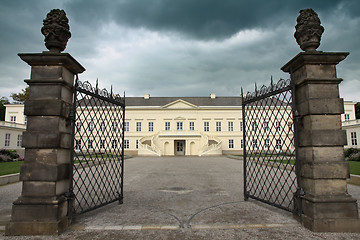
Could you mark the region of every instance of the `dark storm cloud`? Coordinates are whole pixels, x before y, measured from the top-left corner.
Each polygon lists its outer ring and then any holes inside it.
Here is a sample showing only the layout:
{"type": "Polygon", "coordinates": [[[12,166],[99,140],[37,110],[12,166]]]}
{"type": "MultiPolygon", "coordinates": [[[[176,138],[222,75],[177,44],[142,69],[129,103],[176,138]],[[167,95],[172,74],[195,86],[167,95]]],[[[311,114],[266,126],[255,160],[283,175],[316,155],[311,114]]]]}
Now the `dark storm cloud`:
{"type": "MultiPolygon", "coordinates": [[[[178,1],[168,0],[147,0],[113,1],[106,5],[99,1],[92,1],[79,0],[72,1],[65,5],[68,11],[73,11],[74,18],[82,18],[90,22],[95,22],[101,19],[114,19],[118,24],[133,27],[143,27],[155,31],[163,31],[176,32],[192,38],[201,39],[223,39],[228,37],[243,29],[260,28],[277,25],[287,22],[294,23],[299,10],[305,8],[313,8],[320,14],[331,11],[342,2],[353,9],[359,9],[358,1],[322,0],[315,1],[311,0],[298,1],[290,0],[279,0],[275,1],[261,0],[246,1],[238,0],[182,0],[178,1]]],[[[349,13],[354,14],[359,14],[352,9],[349,13]]]]}

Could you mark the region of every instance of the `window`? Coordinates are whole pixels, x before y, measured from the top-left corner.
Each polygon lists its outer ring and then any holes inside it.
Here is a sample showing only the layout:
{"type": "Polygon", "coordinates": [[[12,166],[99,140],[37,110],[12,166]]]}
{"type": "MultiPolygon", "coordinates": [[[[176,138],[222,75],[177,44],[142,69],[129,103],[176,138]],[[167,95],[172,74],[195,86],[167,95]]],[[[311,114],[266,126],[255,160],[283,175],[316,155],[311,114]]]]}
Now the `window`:
{"type": "Polygon", "coordinates": [[[194,131],[194,122],[189,122],[189,129],[190,131],[194,131]]]}
{"type": "Polygon", "coordinates": [[[277,132],[281,131],[281,125],[280,121],[276,121],[275,123],[275,127],[276,131],[279,131],[277,132]]]}
{"type": "Polygon", "coordinates": [[[93,147],[93,140],[88,140],[88,149],[92,149],[93,147]]]}
{"type": "Polygon", "coordinates": [[[240,121],[240,131],[243,131],[243,123],[244,122],[240,121]]]}
{"type": "Polygon", "coordinates": [[[149,132],[153,132],[153,128],[154,124],[153,122],[149,122],[148,124],[148,128],[149,132]]]}
{"type": "Polygon", "coordinates": [[[258,126],[257,123],[258,122],[252,122],[252,129],[253,131],[257,131],[258,126]]]}
{"type": "Polygon", "coordinates": [[[229,122],[228,123],[228,131],[233,131],[233,122],[231,121],[229,122]]]}
{"type": "Polygon", "coordinates": [[[27,116],[25,116],[24,121],[25,126],[26,125],[28,120],[27,116]]]}
{"type": "Polygon", "coordinates": [[[137,132],[141,132],[141,122],[136,122],[136,130],[137,132]]]}
{"type": "Polygon", "coordinates": [[[88,126],[88,131],[91,131],[89,132],[93,131],[94,127],[95,126],[93,122],[90,122],[88,126]]]}
{"type": "Polygon", "coordinates": [[[10,137],[11,137],[10,133],[6,133],[5,136],[5,146],[10,146],[10,137]]]}
{"type": "Polygon", "coordinates": [[[269,122],[268,121],[264,121],[263,124],[263,128],[265,132],[268,131],[269,131],[269,122]]]}
{"type": "Polygon", "coordinates": [[[117,140],[112,140],[112,148],[115,149],[117,148],[117,140]]]}
{"type": "Polygon", "coordinates": [[[265,145],[264,143],[265,147],[265,148],[269,149],[270,147],[270,140],[269,139],[265,139],[265,145]]]}
{"type": "Polygon", "coordinates": [[[100,149],[105,149],[105,141],[106,140],[102,139],[100,141],[100,149]]]}
{"type": "Polygon", "coordinates": [[[112,130],[113,132],[117,132],[118,128],[118,123],[116,122],[112,122],[112,130]]]}
{"type": "Polygon", "coordinates": [[[242,138],[241,141],[241,148],[244,148],[244,143],[242,138]]]}
{"type": "Polygon", "coordinates": [[[125,122],[124,129],[125,132],[129,132],[129,122],[125,122]]]}
{"type": "Polygon", "coordinates": [[[217,132],[221,131],[221,122],[216,122],[216,131],[219,131],[217,132]]]}
{"type": "Polygon", "coordinates": [[[177,122],[177,129],[178,131],[182,131],[183,129],[183,122],[177,122]]]}
{"type": "Polygon", "coordinates": [[[75,150],[80,150],[81,148],[81,140],[75,140],[75,150]]]}
{"type": "Polygon", "coordinates": [[[10,122],[11,122],[15,123],[16,121],[16,116],[10,116],[10,122]]]}
{"type": "Polygon", "coordinates": [[[232,149],[234,148],[234,140],[233,139],[229,139],[229,148],[232,149]]]}
{"type": "Polygon", "coordinates": [[[22,146],[22,135],[18,135],[17,142],[17,146],[20,147],[22,146]]]}
{"type": "Polygon", "coordinates": [[[253,142],[253,147],[254,149],[258,148],[257,139],[254,139],[253,142]]]}
{"type": "Polygon", "coordinates": [[[281,139],[277,139],[276,142],[275,149],[280,150],[282,149],[282,143],[281,139]]]}
{"type": "Polygon", "coordinates": [[[293,129],[293,123],[292,122],[288,122],[288,125],[287,123],[289,131],[292,131],[293,129]]]}
{"type": "Polygon", "coordinates": [[[350,121],[350,114],[345,114],[345,121],[350,121]]]}
{"type": "Polygon", "coordinates": [[[165,122],[165,130],[168,131],[170,130],[170,122],[165,122]]]}
{"type": "Polygon", "coordinates": [[[351,141],[352,145],[357,145],[357,137],[356,132],[351,132],[351,141]]]}
{"type": "Polygon", "coordinates": [[[136,149],[138,149],[138,146],[139,140],[136,140],[136,149]]]}
{"type": "Polygon", "coordinates": [[[125,149],[129,149],[129,140],[124,140],[124,147],[125,149]]]}
{"type": "Polygon", "coordinates": [[[207,132],[209,131],[209,122],[204,122],[204,131],[207,132]]]}
{"type": "Polygon", "coordinates": [[[76,125],[76,130],[77,132],[81,132],[82,123],[81,122],[77,122],[76,125]]]}
{"type": "Polygon", "coordinates": [[[105,132],[106,128],[105,123],[103,122],[101,122],[100,126],[100,130],[101,132],[105,132]]]}

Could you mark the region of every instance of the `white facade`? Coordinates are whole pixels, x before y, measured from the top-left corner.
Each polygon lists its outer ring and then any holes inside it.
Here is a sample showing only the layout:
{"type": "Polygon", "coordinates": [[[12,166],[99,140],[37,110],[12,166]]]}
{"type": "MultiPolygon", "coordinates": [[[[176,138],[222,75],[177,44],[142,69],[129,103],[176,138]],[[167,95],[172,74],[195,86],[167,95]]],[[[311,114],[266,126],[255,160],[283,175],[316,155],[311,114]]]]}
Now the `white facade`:
{"type": "MultiPolygon", "coordinates": [[[[215,93],[207,97],[154,98],[147,94],[143,97],[133,97],[126,98],[125,126],[125,155],[152,155],[156,156],[169,155],[196,155],[194,156],[229,154],[243,154],[243,145],[242,110],[240,97],[216,97],[215,93]]],[[[26,128],[26,118],[24,114],[24,106],[20,104],[8,104],[6,108],[5,122],[0,122],[0,140],[1,148],[14,149],[22,149],[18,140],[26,128]],[[10,133],[10,142],[8,140],[10,133]]],[[[342,116],[342,125],[347,134],[347,147],[359,148],[360,120],[356,120],[355,113],[355,102],[344,101],[345,112],[342,116]]],[[[278,122],[274,119],[269,119],[269,123],[279,124],[282,129],[287,127],[292,123],[278,122]]],[[[263,128],[265,134],[265,123],[253,123],[263,128]]],[[[86,147],[86,139],[80,146],[86,147]]],[[[90,126],[82,126],[86,128],[90,126]]],[[[280,110],[287,111],[287,109],[280,110]]]]}
{"type": "Polygon", "coordinates": [[[0,148],[2,149],[17,150],[19,154],[23,155],[24,149],[22,146],[22,134],[26,129],[26,118],[24,114],[24,104],[5,104],[6,109],[5,114],[5,121],[0,121],[0,148]]]}
{"type": "Polygon", "coordinates": [[[242,153],[242,149],[241,145],[243,132],[241,127],[242,121],[242,117],[241,106],[198,106],[179,98],[164,105],[156,106],[126,106],[125,133],[125,150],[126,154],[137,155],[193,155],[197,156],[208,155],[219,155],[225,153],[242,153]]]}
{"type": "Polygon", "coordinates": [[[346,101],[344,103],[344,115],[343,113],[341,117],[342,123],[342,128],[347,131],[346,132],[347,140],[347,144],[343,147],[348,148],[360,148],[360,144],[359,140],[360,136],[360,119],[356,119],[355,110],[355,106],[356,102],[346,101]]]}

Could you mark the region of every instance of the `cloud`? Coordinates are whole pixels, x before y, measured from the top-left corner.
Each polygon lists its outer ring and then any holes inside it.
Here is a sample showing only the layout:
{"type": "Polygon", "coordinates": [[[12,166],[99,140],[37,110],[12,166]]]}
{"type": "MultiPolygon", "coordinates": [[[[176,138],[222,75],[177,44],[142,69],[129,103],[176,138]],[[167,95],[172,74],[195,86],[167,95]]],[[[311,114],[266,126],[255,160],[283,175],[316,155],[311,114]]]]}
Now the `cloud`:
{"type": "Polygon", "coordinates": [[[120,25],[127,26],[133,28],[145,28],[152,31],[175,32],[191,38],[200,39],[222,39],[230,37],[240,31],[247,29],[263,27],[273,27],[279,25],[285,21],[293,23],[300,9],[311,7],[315,9],[319,9],[319,13],[326,13],[339,4],[341,0],[325,1],[327,0],[313,1],[293,1],[283,0],[273,1],[255,0],[251,1],[237,0],[226,0],[222,1],[214,0],[183,0],[179,1],[161,0],[150,0],[112,1],[106,4],[91,0],[78,0],[76,1],[69,1],[65,6],[72,13],[77,12],[73,14],[75,18],[84,20],[92,25],[97,25],[104,21],[114,20],[120,25]]]}
{"type": "Polygon", "coordinates": [[[112,84],[115,92],[125,92],[129,96],[140,96],[147,92],[154,96],[206,96],[214,91],[217,95],[238,95],[242,86],[245,91],[252,90],[255,82],[259,85],[268,84],[271,74],[275,80],[289,77],[279,69],[300,51],[293,36],[297,16],[300,9],[312,7],[318,12],[325,30],[319,50],[328,51],[350,51],[348,58],[339,65],[338,75],[345,79],[341,86],[341,95],[348,100],[360,100],[355,86],[359,83],[360,50],[358,46],[359,32],[359,18],[360,2],[353,0],[315,1],[281,0],[277,1],[203,0],[183,0],[179,1],[161,0],[120,0],[116,1],[74,0],[59,1],[53,0],[15,1],[5,0],[0,3],[0,28],[3,33],[0,37],[2,42],[0,64],[1,83],[6,83],[0,90],[0,96],[7,96],[12,92],[18,92],[26,86],[22,81],[30,75],[30,68],[16,56],[18,52],[40,52],[46,50],[40,29],[47,12],[54,8],[61,8],[65,10],[69,19],[72,35],[66,50],[87,69],[79,78],[93,82],[99,77],[99,86],[109,88],[112,84]]]}

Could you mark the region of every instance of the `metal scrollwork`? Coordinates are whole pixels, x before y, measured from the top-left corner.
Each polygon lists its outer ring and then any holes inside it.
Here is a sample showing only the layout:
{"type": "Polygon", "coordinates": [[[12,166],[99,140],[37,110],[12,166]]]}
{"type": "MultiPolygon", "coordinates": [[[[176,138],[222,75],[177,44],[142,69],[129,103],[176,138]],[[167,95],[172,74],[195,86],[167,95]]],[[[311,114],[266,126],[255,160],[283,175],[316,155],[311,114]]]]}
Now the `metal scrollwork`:
{"type": "Polygon", "coordinates": [[[98,89],[98,84],[96,84],[96,87],[93,87],[91,83],[88,81],[80,82],[82,81],[78,80],[76,82],[76,86],[75,86],[78,91],[85,91],[91,94],[114,100],[116,102],[124,104],[124,97],[122,97],[118,94],[113,94],[109,93],[107,89],[98,89]]]}
{"type": "Polygon", "coordinates": [[[260,90],[255,89],[255,91],[253,92],[247,92],[244,98],[244,101],[248,101],[255,98],[264,96],[265,95],[270,94],[274,92],[278,91],[284,88],[289,87],[291,83],[290,79],[284,80],[286,79],[278,79],[280,80],[276,83],[275,84],[271,83],[270,86],[264,86],[266,85],[261,86],[260,90]]]}

